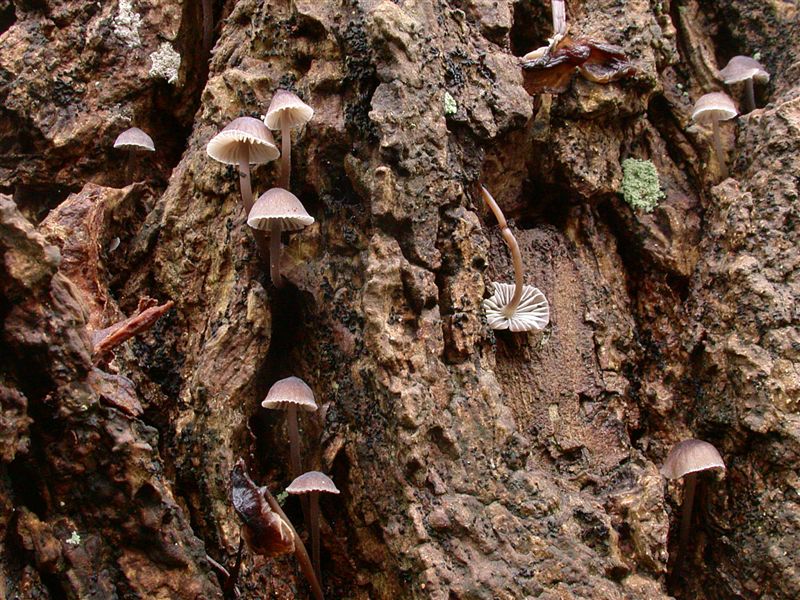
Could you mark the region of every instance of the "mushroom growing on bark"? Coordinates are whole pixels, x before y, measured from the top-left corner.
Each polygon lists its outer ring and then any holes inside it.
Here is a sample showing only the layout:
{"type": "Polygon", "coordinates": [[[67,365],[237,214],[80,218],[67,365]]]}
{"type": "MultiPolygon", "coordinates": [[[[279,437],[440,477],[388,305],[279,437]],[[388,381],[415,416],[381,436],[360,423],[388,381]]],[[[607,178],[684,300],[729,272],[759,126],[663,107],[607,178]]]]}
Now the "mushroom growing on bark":
{"type": "Polygon", "coordinates": [[[309,121],[313,116],[314,112],[312,108],[306,104],[295,94],[286,90],[278,90],[273,97],[267,113],[264,117],[264,122],[271,130],[281,130],[281,171],[278,186],[286,189],[290,189],[291,153],[291,137],[290,130],[295,127],[299,127],[309,121]]]}
{"type": "Polygon", "coordinates": [[[260,120],[250,117],[240,117],[230,123],[207,144],[207,152],[210,157],[224,164],[238,165],[242,197],[246,212],[249,213],[253,205],[253,196],[250,178],[250,164],[262,164],[275,160],[280,156],[271,134],[260,120]]]}
{"type": "Polygon", "coordinates": [[[141,152],[155,152],[155,147],[152,138],[144,131],[136,127],[132,127],[121,133],[116,139],[113,146],[115,148],[124,149],[128,151],[128,159],[126,169],[126,179],[131,179],[133,175],[133,170],[135,159],[135,155],[141,152]]]}
{"type": "Polygon", "coordinates": [[[725,470],[725,465],[719,453],[714,446],[707,442],[696,439],[688,439],[675,444],[670,451],[661,469],[661,474],[668,479],[676,479],[684,477],[684,493],[679,538],[678,552],[673,569],[673,573],[677,571],[686,549],[691,525],[692,508],[697,480],[697,473],[711,469],[720,469],[725,470]]]}
{"type": "Polygon", "coordinates": [[[728,63],[719,73],[719,76],[726,85],[730,85],[741,82],[745,82],[746,88],[746,107],[748,113],[756,109],[754,86],[754,82],[765,83],[769,81],[770,75],[759,62],[750,57],[744,56],[735,56],[728,63]]]}
{"type": "Polygon", "coordinates": [[[247,220],[248,225],[255,230],[270,231],[270,273],[273,284],[278,288],[282,287],[282,278],[280,273],[281,231],[298,231],[313,223],[315,219],[307,213],[299,199],[290,192],[281,188],[272,188],[260,196],[250,211],[247,220]]]}
{"type": "MultiPolygon", "coordinates": [[[[231,494],[234,507],[243,524],[242,530],[243,536],[251,551],[262,556],[271,557],[293,552],[310,586],[316,600],[323,600],[323,593],[312,564],[304,545],[290,521],[266,487],[257,487],[249,476],[242,458],[235,463],[231,476],[231,494]]],[[[236,569],[231,575],[235,579],[240,559],[239,555],[236,569]]],[[[230,589],[226,584],[226,591],[230,589]]]]}
{"type": "Polygon", "coordinates": [[[310,494],[310,513],[313,563],[318,581],[322,583],[320,564],[319,521],[319,493],[339,494],[340,493],[331,479],[320,471],[310,471],[296,478],[286,489],[289,494],[300,495],[310,494]]]}
{"type": "Polygon", "coordinates": [[[729,176],[720,135],[719,122],[732,119],[737,116],[738,112],[732,100],[727,94],[720,92],[714,92],[705,95],[698,99],[691,117],[694,122],[712,123],[714,146],[720,170],[724,180],[729,176]]]}
{"type": "Polygon", "coordinates": [[[542,329],[549,323],[549,304],[542,292],[533,286],[527,286],[523,284],[524,275],[521,255],[517,241],[511,232],[501,210],[494,199],[485,187],[481,186],[481,190],[484,200],[497,218],[501,234],[511,253],[515,272],[515,285],[494,282],[494,293],[491,298],[484,300],[483,304],[489,325],[494,329],[508,329],[514,332],[519,332],[542,329]]]}

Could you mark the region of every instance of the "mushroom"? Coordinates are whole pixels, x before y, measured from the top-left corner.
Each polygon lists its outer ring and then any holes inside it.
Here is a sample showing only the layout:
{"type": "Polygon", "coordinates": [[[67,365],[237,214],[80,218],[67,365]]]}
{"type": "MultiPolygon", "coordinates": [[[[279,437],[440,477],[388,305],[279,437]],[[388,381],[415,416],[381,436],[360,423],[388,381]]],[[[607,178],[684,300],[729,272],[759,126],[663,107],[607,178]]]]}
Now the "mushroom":
{"type": "Polygon", "coordinates": [[[249,213],[253,205],[253,196],[250,178],[250,164],[262,164],[275,160],[280,156],[271,134],[260,120],[250,117],[241,117],[234,120],[219,133],[211,139],[207,146],[207,152],[210,157],[224,164],[238,165],[242,197],[246,212],[249,213]]]}
{"type": "Polygon", "coordinates": [[[713,130],[713,137],[715,150],[720,170],[724,179],[728,178],[728,170],[724,157],[719,128],[719,121],[730,120],[737,116],[738,112],[732,100],[727,94],[720,92],[714,92],[701,96],[696,103],[691,117],[694,122],[711,122],[713,130]]]}
{"type": "Polygon", "coordinates": [[[313,412],[317,410],[317,405],[314,399],[313,391],[303,380],[297,377],[293,376],[279,380],[272,385],[266,397],[261,403],[262,407],[269,409],[287,410],[287,425],[290,441],[291,468],[293,477],[298,477],[302,471],[300,455],[300,444],[297,415],[298,409],[308,412],[313,412]]]}
{"type": "Polygon", "coordinates": [[[514,332],[519,332],[542,329],[549,323],[549,306],[547,300],[540,290],[532,286],[523,286],[523,265],[518,243],[509,228],[504,215],[494,199],[485,187],[481,186],[482,197],[496,217],[504,240],[509,247],[512,257],[515,274],[515,285],[494,282],[494,293],[491,298],[484,300],[483,304],[489,325],[494,329],[508,329],[514,332]]]}
{"type": "Polygon", "coordinates": [[[677,479],[684,476],[684,492],[679,539],[678,553],[672,573],[676,572],[685,553],[691,525],[692,508],[697,478],[697,473],[711,469],[720,469],[725,470],[725,465],[719,453],[714,446],[707,442],[696,439],[687,439],[675,444],[670,451],[660,471],[663,476],[668,479],[677,479]]]}
{"type": "Polygon", "coordinates": [[[280,236],[282,231],[298,231],[313,223],[315,219],[307,213],[299,199],[286,189],[278,188],[272,188],[260,196],[250,211],[247,220],[248,225],[253,229],[270,232],[270,273],[273,284],[278,288],[282,287],[282,278],[280,272],[280,261],[281,243],[280,236]]]}
{"type": "MultiPolygon", "coordinates": [[[[243,524],[243,537],[252,551],[262,556],[278,556],[293,551],[308,582],[316,600],[323,600],[323,593],[315,574],[313,566],[303,543],[290,521],[266,487],[257,487],[248,474],[243,459],[239,458],[235,464],[231,474],[231,494],[234,507],[243,524]]],[[[235,583],[241,558],[241,543],[236,565],[225,586],[225,591],[230,591],[235,583]]]]}
{"type": "Polygon", "coordinates": [[[318,581],[322,583],[320,564],[319,525],[319,493],[339,494],[340,492],[329,477],[318,471],[310,471],[296,478],[285,490],[290,494],[299,495],[310,494],[310,511],[313,563],[318,581]]]}
{"type": "Polygon", "coordinates": [[[770,75],[759,62],[750,57],[744,56],[735,56],[728,63],[725,68],[719,71],[719,77],[727,85],[742,82],[746,82],[746,105],[748,113],[753,111],[756,107],[754,89],[754,81],[764,84],[769,81],[770,75]]]}
{"type": "Polygon", "coordinates": [[[281,171],[278,186],[286,189],[290,188],[291,154],[291,140],[290,129],[304,124],[310,120],[314,113],[313,109],[302,101],[298,96],[289,91],[281,89],[277,91],[273,97],[267,113],[263,118],[264,122],[271,130],[281,130],[281,171]]]}
{"type": "Polygon", "coordinates": [[[128,150],[128,158],[126,170],[126,179],[132,179],[134,162],[135,161],[134,154],[145,151],[154,152],[155,148],[152,138],[144,131],[136,127],[132,127],[121,133],[115,140],[113,147],[128,150]]]}

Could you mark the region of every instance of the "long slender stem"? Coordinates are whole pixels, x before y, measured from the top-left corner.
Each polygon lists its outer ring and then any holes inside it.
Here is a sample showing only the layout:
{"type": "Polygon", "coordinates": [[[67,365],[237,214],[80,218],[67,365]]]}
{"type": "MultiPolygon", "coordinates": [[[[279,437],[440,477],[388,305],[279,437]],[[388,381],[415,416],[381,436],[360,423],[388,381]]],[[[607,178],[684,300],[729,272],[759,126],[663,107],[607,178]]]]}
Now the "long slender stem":
{"type": "Polygon", "coordinates": [[[313,563],[318,580],[322,583],[320,560],[320,545],[319,522],[319,492],[311,492],[310,497],[310,510],[313,563]]]}
{"type": "Polygon", "coordinates": [[[278,503],[274,498],[266,487],[263,487],[264,493],[266,499],[273,511],[277,513],[286,523],[289,527],[294,537],[295,545],[295,556],[311,588],[316,600],[324,600],[324,596],[319,581],[316,576],[313,566],[305,547],[291,522],[285,514],[278,503]]]}
{"type": "Polygon", "coordinates": [[[712,122],[714,146],[719,166],[723,179],[727,179],[728,175],[728,171],[724,155],[720,134],[719,121],[715,118],[712,122]]]}
{"type": "Polygon", "coordinates": [[[552,0],[552,18],[553,22],[554,36],[558,34],[563,34],[566,30],[566,19],[565,0],[552,0]]]}
{"type": "Polygon", "coordinates": [[[203,51],[206,52],[210,51],[213,37],[213,5],[212,0],[202,0],[201,6],[202,12],[203,38],[203,51]]]}
{"type": "MultiPolygon", "coordinates": [[[[297,408],[293,405],[289,405],[287,412],[287,425],[290,441],[290,461],[293,479],[299,477],[303,471],[300,452],[300,442],[297,415],[297,408]]],[[[311,527],[311,520],[309,514],[309,507],[307,498],[301,494],[300,500],[306,531],[310,531],[311,527]]]]}
{"type": "Polygon", "coordinates": [[[281,232],[280,223],[274,218],[271,223],[270,236],[270,248],[269,252],[270,258],[270,274],[273,285],[278,288],[283,288],[283,282],[280,270],[281,240],[281,232]]]}
{"type": "Polygon", "coordinates": [[[753,78],[746,79],[746,107],[748,113],[754,111],[756,107],[753,78]]]}
{"type": "Polygon", "coordinates": [[[291,138],[289,117],[286,110],[281,115],[281,165],[279,186],[285,190],[290,191],[291,161],[291,138]]]}
{"type": "Polygon", "coordinates": [[[684,482],[684,495],[682,507],[682,512],[680,528],[678,552],[675,563],[673,567],[673,573],[677,573],[686,553],[691,526],[692,509],[696,485],[697,476],[696,472],[685,475],[684,482]]]}
{"type": "Polygon", "coordinates": [[[513,235],[499,206],[485,187],[481,185],[481,190],[484,200],[494,214],[498,221],[498,224],[501,229],[501,235],[508,246],[512,256],[515,275],[515,291],[511,301],[504,309],[507,316],[513,315],[520,303],[524,288],[523,280],[524,274],[522,259],[518,243],[513,235]]]}
{"type": "MultiPolygon", "coordinates": [[[[251,184],[251,175],[249,163],[249,152],[246,148],[240,155],[239,160],[239,176],[241,193],[244,207],[246,212],[245,217],[247,218],[254,204],[254,199],[251,184]]],[[[264,232],[254,229],[252,232],[257,244],[262,259],[266,259],[269,247],[264,232]]]]}

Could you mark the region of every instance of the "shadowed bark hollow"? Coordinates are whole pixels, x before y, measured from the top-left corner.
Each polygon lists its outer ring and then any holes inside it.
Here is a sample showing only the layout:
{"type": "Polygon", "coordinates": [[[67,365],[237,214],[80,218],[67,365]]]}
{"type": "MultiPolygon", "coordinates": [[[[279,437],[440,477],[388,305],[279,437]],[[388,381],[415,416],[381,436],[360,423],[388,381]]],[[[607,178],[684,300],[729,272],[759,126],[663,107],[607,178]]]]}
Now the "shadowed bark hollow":
{"type": "MultiPolygon", "coordinates": [[[[800,598],[800,377],[798,189],[800,162],[800,16],[795,2],[734,0],[567,0],[569,35],[620,49],[633,68],[607,85],[572,76],[562,94],[527,94],[519,57],[548,43],[551,4],[543,0],[250,0],[107,2],[0,0],[0,405],[0,598],[150,598],[180,600],[234,597],[216,563],[233,567],[241,528],[230,500],[230,469],[243,456],[255,483],[278,496],[292,479],[284,414],[259,407],[271,383],[294,374],[310,384],[320,408],[299,418],[304,467],[329,473],[342,494],[320,499],[323,591],[331,599],[779,598],[800,598]],[[232,118],[262,115],[279,88],[292,90],[316,110],[312,121],[293,134],[291,186],[316,223],[283,239],[283,289],[273,288],[240,206],[237,170],[209,160],[204,146],[232,118]],[[543,333],[492,332],[480,308],[491,281],[510,282],[514,274],[506,248],[476,189],[481,181],[497,199],[521,247],[527,281],[548,296],[552,320],[543,333]],[[732,56],[757,54],[773,78],[755,94],[759,109],[721,127],[731,177],[721,181],[708,130],[690,124],[691,105],[702,94],[723,89],[714,72],[732,56]],[[728,466],[725,478],[703,482],[682,572],[666,581],[676,549],[682,487],[664,482],[657,469],[674,443],[692,436],[716,445],[728,466]],[[621,197],[623,159],[652,160],[665,197],[652,213],[637,212],[621,197]],[[118,133],[134,125],[151,134],[157,149],[151,166],[124,177],[126,156],[110,149],[118,133]],[[163,308],[136,336],[93,359],[93,334],[157,305],[163,308]]],[[[309,598],[309,588],[290,557],[262,560],[246,550],[236,586],[241,598],[309,598]]],[[[260,195],[278,181],[273,163],[252,168],[253,193],[260,195]]],[[[282,507],[304,537],[300,502],[289,496],[282,507]]]]}

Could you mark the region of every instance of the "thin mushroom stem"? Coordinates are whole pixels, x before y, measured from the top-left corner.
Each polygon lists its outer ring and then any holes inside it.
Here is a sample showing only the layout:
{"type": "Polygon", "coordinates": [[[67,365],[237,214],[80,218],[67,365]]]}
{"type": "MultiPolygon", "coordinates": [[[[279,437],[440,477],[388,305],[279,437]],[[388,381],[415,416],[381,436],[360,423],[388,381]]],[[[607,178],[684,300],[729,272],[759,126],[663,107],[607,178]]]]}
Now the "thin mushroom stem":
{"type": "Polygon", "coordinates": [[[324,597],[321,586],[317,578],[312,564],[305,547],[291,522],[285,514],[278,503],[265,486],[263,489],[265,497],[271,508],[276,513],[283,519],[290,529],[294,537],[295,545],[295,556],[299,563],[302,571],[310,586],[313,594],[316,600],[324,600],[324,597]]]}
{"type": "Polygon", "coordinates": [[[281,166],[279,184],[278,186],[288,191],[290,186],[291,164],[291,144],[290,121],[286,110],[281,115],[281,166]]]}
{"type": "Polygon", "coordinates": [[[507,223],[506,219],[499,206],[485,187],[481,185],[481,190],[484,200],[492,211],[496,218],[501,231],[501,235],[508,246],[512,256],[515,275],[515,291],[510,303],[504,309],[504,313],[508,316],[513,315],[518,307],[522,297],[524,289],[523,281],[524,277],[523,263],[519,246],[507,223]]]}
{"type": "MultiPolygon", "coordinates": [[[[254,199],[251,184],[251,175],[249,163],[249,152],[246,148],[239,156],[239,177],[241,193],[246,217],[248,216],[254,204],[254,199]]],[[[265,234],[259,230],[253,230],[253,235],[256,241],[260,254],[263,260],[267,256],[268,246],[265,234]]]]}
{"type": "Polygon", "coordinates": [[[213,5],[212,0],[202,0],[201,6],[202,12],[203,38],[203,52],[210,52],[213,35],[213,5]]]}
{"type": "Polygon", "coordinates": [[[241,192],[244,205],[247,214],[249,215],[254,203],[253,194],[252,192],[249,162],[249,153],[246,149],[239,157],[239,176],[241,192]]]}
{"type": "Polygon", "coordinates": [[[754,111],[756,107],[754,88],[754,83],[752,78],[746,79],[746,105],[748,113],[754,111]]]}
{"type": "Polygon", "coordinates": [[[235,587],[241,566],[244,543],[244,538],[240,536],[239,544],[236,557],[235,563],[225,583],[223,591],[229,594],[235,587]]]}
{"type": "Polygon", "coordinates": [[[727,179],[728,175],[728,171],[724,156],[724,153],[722,145],[718,118],[712,120],[714,146],[719,166],[723,179],[727,179]]]}
{"type": "Polygon", "coordinates": [[[554,36],[565,33],[566,27],[566,19],[565,0],[553,0],[551,9],[552,11],[552,16],[554,36]]]}
{"type": "MultiPolygon", "coordinates": [[[[270,261],[270,274],[273,285],[278,288],[283,287],[283,281],[280,272],[281,236],[281,229],[280,224],[276,219],[272,221],[270,228],[270,247],[269,251],[270,261]]],[[[294,475],[298,476],[299,472],[294,475]]]]}
{"type": "MultiPolygon", "coordinates": [[[[293,479],[299,477],[302,473],[302,467],[300,451],[300,441],[296,406],[290,404],[287,410],[287,425],[290,442],[290,462],[293,479]]],[[[301,495],[300,501],[307,532],[311,529],[310,525],[309,508],[307,499],[301,495]]]]}
{"type": "Polygon", "coordinates": [[[317,577],[320,583],[322,582],[320,560],[320,545],[319,522],[319,492],[313,491],[310,494],[310,510],[313,563],[317,577]]]}
{"type": "Polygon", "coordinates": [[[679,541],[678,552],[673,570],[673,574],[678,571],[686,552],[691,526],[692,509],[696,486],[697,473],[688,473],[684,479],[684,496],[682,506],[682,512],[679,536],[679,541]]]}

